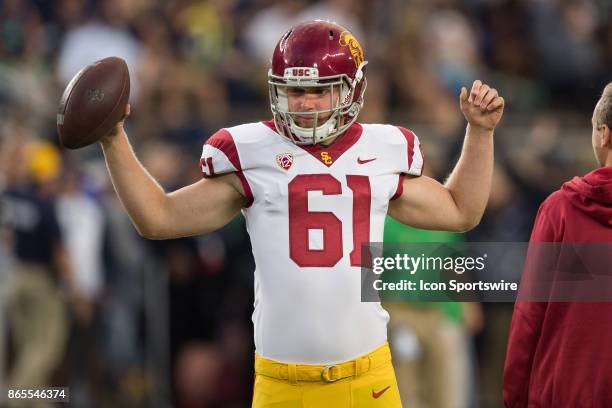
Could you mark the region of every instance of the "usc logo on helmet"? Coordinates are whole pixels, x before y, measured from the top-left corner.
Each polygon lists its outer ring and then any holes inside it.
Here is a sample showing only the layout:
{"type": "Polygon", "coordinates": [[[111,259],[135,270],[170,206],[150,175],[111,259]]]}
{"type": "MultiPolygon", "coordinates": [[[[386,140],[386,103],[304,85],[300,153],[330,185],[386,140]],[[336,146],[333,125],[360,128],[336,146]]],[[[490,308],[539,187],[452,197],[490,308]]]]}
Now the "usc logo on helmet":
{"type": "Polygon", "coordinates": [[[348,31],[344,31],[340,34],[339,43],[342,46],[347,46],[352,56],[357,68],[364,60],[364,54],[363,49],[356,38],[348,31]]]}
{"type": "Polygon", "coordinates": [[[333,162],[333,160],[329,153],[325,151],[324,151],[320,153],[320,156],[323,163],[327,165],[331,165],[333,162]]]}

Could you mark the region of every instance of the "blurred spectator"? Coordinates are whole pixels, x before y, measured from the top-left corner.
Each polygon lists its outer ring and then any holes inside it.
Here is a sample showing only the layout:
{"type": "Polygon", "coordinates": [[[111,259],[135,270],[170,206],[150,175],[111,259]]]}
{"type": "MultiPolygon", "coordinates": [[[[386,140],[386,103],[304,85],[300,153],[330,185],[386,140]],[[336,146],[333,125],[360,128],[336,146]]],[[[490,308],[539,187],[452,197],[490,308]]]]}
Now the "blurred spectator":
{"type": "MultiPolygon", "coordinates": [[[[402,400],[406,406],[439,408],[460,408],[473,406],[474,400],[473,392],[476,388],[474,357],[472,351],[472,336],[477,334],[484,326],[481,306],[477,303],[463,303],[450,301],[438,302],[422,300],[416,293],[411,292],[400,295],[390,295],[385,297],[384,306],[390,315],[389,330],[389,341],[394,354],[393,360],[402,400]],[[445,389],[442,394],[435,389],[445,389]]],[[[392,244],[414,243],[455,243],[464,241],[464,235],[452,232],[419,230],[402,224],[388,216],[385,222],[384,242],[392,244]]],[[[428,153],[424,173],[430,177],[439,178],[439,174],[431,171],[443,168],[438,162],[447,160],[435,145],[431,144],[427,149],[428,153]]],[[[434,247],[429,246],[422,249],[434,251],[434,247]]]]}
{"type": "Polygon", "coordinates": [[[562,0],[558,1],[541,1],[531,2],[534,34],[534,43],[538,60],[537,71],[538,79],[549,87],[553,103],[557,106],[560,102],[566,106],[577,105],[582,109],[586,109],[597,92],[592,82],[598,73],[601,56],[595,37],[599,17],[594,3],[589,0],[562,0]],[[576,92],[579,88],[583,92],[576,92]]]}
{"type": "Polygon", "coordinates": [[[78,176],[73,170],[68,169],[63,172],[61,190],[58,195],[57,203],[58,213],[58,218],[75,275],[75,284],[79,290],[90,302],[95,303],[102,293],[104,285],[102,258],[104,223],[103,214],[97,203],[83,192],[79,183],[78,176]]]}
{"type": "Polygon", "coordinates": [[[227,407],[221,403],[221,394],[219,390],[223,380],[222,368],[223,362],[223,356],[220,351],[213,345],[209,345],[205,343],[193,343],[184,347],[178,357],[175,373],[175,382],[177,385],[177,406],[186,408],[197,407],[206,407],[210,408],[219,407],[227,407]]]}
{"type": "Polygon", "coordinates": [[[143,285],[145,270],[148,266],[147,259],[152,255],[148,252],[144,241],[138,236],[121,204],[112,190],[112,186],[107,186],[108,191],[103,194],[102,201],[107,228],[105,251],[105,268],[107,272],[107,283],[101,307],[101,318],[104,331],[103,343],[98,351],[105,357],[105,371],[109,388],[115,391],[117,402],[124,406],[143,406],[150,390],[150,377],[143,372],[145,361],[144,341],[141,328],[144,298],[144,289],[143,285]]]}
{"type": "Polygon", "coordinates": [[[58,220],[63,234],[70,263],[74,272],[74,283],[81,295],[79,303],[75,309],[70,341],[70,353],[68,359],[70,363],[69,377],[73,405],[87,405],[90,400],[100,401],[101,371],[101,362],[96,350],[100,348],[99,340],[100,336],[99,307],[105,283],[102,260],[105,221],[101,210],[96,202],[82,191],[79,178],[74,169],[64,165],[61,188],[57,193],[57,206],[58,220]],[[90,398],[88,394],[95,395],[90,398]]]}
{"type": "Polygon", "coordinates": [[[479,72],[480,66],[479,41],[466,16],[457,11],[437,11],[431,17],[428,25],[430,33],[426,33],[429,39],[428,44],[433,51],[433,65],[442,84],[447,91],[452,94],[457,94],[463,85],[470,82],[473,78],[482,77],[479,72]]]}
{"type": "MultiPolygon", "coordinates": [[[[109,56],[118,56],[126,60],[132,78],[136,77],[135,73],[139,72],[142,49],[142,45],[139,40],[132,35],[126,26],[129,21],[127,16],[122,13],[125,9],[124,7],[113,7],[123,2],[111,1],[101,2],[101,18],[91,19],[84,24],[69,28],[62,42],[58,56],[57,73],[64,87],[76,73],[85,66],[93,62],[109,56]]],[[[139,84],[135,81],[131,81],[130,98],[137,99],[139,84]]]]}
{"type": "Polygon", "coordinates": [[[283,33],[295,24],[299,22],[299,13],[305,8],[305,1],[286,2],[281,0],[271,2],[268,6],[256,11],[254,15],[250,18],[243,32],[244,47],[247,51],[248,55],[256,61],[261,68],[266,67],[271,59],[273,50],[276,43],[283,33]]]}
{"type": "Polygon", "coordinates": [[[233,22],[233,9],[236,1],[223,1],[217,0],[208,2],[185,2],[183,6],[177,8],[173,14],[174,26],[184,31],[185,38],[189,39],[187,51],[191,58],[205,66],[214,66],[220,62],[233,44],[234,29],[233,22]]]}
{"type": "MultiPolygon", "coordinates": [[[[483,324],[480,306],[455,302],[432,302],[395,299],[384,303],[385,308],[391,316],[389,327],[389,341],[394,353],[394,365],[403,402],[406,406],[448,408],[470,407],[471,391],[475,385],[473,381],[473,367],[470,350],[470,336],[480,330],[483,324]],[[442,388],[445,392],[435,392],[442,388]]],[[[436,231],[425,231],[407,227],[388,217],[385,226],[385,241],[396,243],[427,243],[460,242],[462,237],[458,234],[436,231]]]]}
{"type": "Polygon", "coordinates": [[[62,360],[67,336],[67,320],[65,304],[57,283],[58,279],[66,285],[76,307],[81,297],[75,284],[73,271],[68,258],[55,210],[55,198],[47,193],[45,186],[57,176],[61,164],[57,150],[50,145],[22,138],[3,144],[2,151],[3,168],[6,179],[6,188],[0,195],[0,226],[8,232],[15,260],[14,269],[8,281],[7,302],[10,332],[12,336],[14,347],[13,363],[9,369],[7,377],[7,387],[16,389],[52,386],[52,375],[62,360]]]}

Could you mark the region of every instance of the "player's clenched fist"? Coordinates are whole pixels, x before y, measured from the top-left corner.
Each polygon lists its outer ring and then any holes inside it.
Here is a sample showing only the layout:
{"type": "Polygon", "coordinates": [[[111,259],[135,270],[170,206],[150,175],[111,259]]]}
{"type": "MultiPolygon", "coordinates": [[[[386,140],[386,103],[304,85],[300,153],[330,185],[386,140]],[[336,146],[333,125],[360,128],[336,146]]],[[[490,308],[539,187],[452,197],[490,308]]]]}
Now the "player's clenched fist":
{"type": "Polygon", "coordinates": [[[473,127],[480,127],[489,130],[493,130],[499,122],[503,113],[505,102],[503,97],[499,96],[497,90],[483,83],[479,79],[473,82],[472,87],[469,93],[465,87],[462,87],[460,95],[460,106],[462,112],[469,124],[473,127]]]}

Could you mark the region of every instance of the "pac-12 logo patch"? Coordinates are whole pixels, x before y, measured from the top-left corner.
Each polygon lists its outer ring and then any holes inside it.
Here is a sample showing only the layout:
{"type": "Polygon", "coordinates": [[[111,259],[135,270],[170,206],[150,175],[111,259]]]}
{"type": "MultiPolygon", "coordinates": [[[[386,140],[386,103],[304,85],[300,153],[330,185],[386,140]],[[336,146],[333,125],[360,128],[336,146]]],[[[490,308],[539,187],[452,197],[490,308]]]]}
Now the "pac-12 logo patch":
{"type": "Polygon", "coordinates": [[[276,156],[276,160],[278,165],[283,169],[287,171],[292,166],[294,158],[292,154],[290,153],[284,153],[276,156]]]}

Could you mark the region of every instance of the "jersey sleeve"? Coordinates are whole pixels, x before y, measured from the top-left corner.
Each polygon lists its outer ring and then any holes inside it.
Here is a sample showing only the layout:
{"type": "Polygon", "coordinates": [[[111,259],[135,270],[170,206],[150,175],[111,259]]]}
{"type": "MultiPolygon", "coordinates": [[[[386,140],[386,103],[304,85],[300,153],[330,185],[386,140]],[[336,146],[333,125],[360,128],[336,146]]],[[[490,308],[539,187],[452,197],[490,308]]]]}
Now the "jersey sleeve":
{"type": "Polygon", "coordinates": [[[204,177],[213,177],[217,175],[235,172],[242,171],[242,168],[235,143],[229,131],[225,129],[221,129],[209,138],[204,144],[200,164],[202,172],[204,177]]]}
{"type": "Polygon", "coordinates": [[[253,194],[247,179],[244,174],[243,168],[234,139],[231,134],[227,129],[221,129],[204,142],[200,165],[203,177],[208,178],[223,174],[231,173],[235,173],[238,177],[243,187],[244,192],[248,202],[246,207],[250,207],[254,200],[253,194]]]}
{"type": "Polygon", "coordinates": [[[422,173],[424,165],[424,157],[419,139],[412,131],[402,127],[397,126],[396,129],[399,130],[401,140],[401,144],[397,145],[398,153],[395,157],[397,157],[396,165],[396,171],[399,173],[397,187],[393,195],[389,200],[394,200],[400,197],[403,192],[403,182],[406,174],[416,176],[420,176],[422,173]]]}
{"type": "Polygon", "coordinates": [[[419,139],[412,131],[402,127],[397,127],[405,138],[405,161],[402,168],[402,173],[417,176],[421,176],[424,164],[424,157],[419,139]]]}

